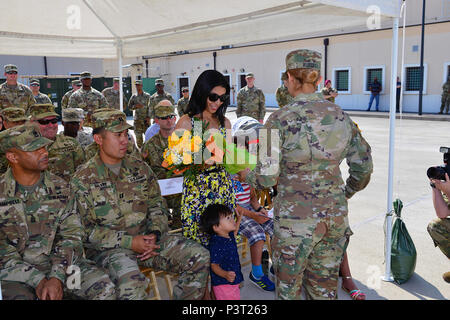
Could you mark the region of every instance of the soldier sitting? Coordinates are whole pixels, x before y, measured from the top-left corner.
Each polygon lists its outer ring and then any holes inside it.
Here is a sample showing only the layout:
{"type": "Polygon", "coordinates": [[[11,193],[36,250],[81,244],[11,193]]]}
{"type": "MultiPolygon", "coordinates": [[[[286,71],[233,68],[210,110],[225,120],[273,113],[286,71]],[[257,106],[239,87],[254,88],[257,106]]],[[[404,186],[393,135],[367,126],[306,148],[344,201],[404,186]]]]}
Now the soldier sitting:
{"type": "MultiPolygon", "coordinates": [[[[176,117],[175,110],[169,100],[162,100],[155,108],[155,121],[160,127],[159,132],[147,141],[142,148],[142,157],[156,175],[158,179],[168,179],[168,170],[161,165],[163,161],[163,155],[165,150],[168,146],[168,138],[174,130],[176,122],[176,117]]],[[[168,207],[172,210],[172,214],[173,218],[171,227],[174,229],[181,228],[181,218],[180,214],[181,194],[180,194],[166,196],[164,197],[167,202],[168,207]]]]}
{"type": "Polygon", "coordinates": [[[71,195],[68,183],[47,171],[48,155],[46,148],[52,141],[42,137],[36,125],[26,124],[12,128],[0,133],[0,146],[5,153],[11,167],[4,175],[0,176],[0,275],[3,297],[7,300],[23,299],[28,300],[59,300],[63,298],[64,293],[71,293],[84,299],[115,299],[115,290],[113,284],[104,273],[83,258],[82,238],[84,234],[74,201],[71,195]],[[68,278],[70,269],[76,272],[68,278]]]}
{"type": "Polygon", "coordinates": [[[108,269],[110,277],[117,285],[118,299],[148,299],[146,289],[148,284],[146,278],[140,271],[139,266],[165,270],[179,274],[178,282],[174,289],[174,297],[178,299],[201,299],[205,293],[209,269],[209,252],[200,245],[177,235],[168,235],[167,209],[161,196],[156,176],[144,161],[127,155],[128,129],[134,128],[127,123],[125,113],[116,110],[93,113],[94,142],[99,145],[99,152],[77,171],[71,181],[71,185],[76,198],[82,222],[86,229],[86,236],[84,243],[87,257],[94,260],[98,266],[108,269]]]}
{"type": "Polygon", "coordinates": [[[84,152],[79,143],[73,138],[65,135],[61,133],[57,135],[58,127],[58,115],[54,110],[54,106],[51,104],[36,104],[31,107],[30,110],[31,121],[38,124],[42,135],[48,139],[52,140],[54,142],[48,146],[49,160],[49,170],[69,182],[71,176],[76,170],[79,165],[83,163],[85,159],[84,152]]]}

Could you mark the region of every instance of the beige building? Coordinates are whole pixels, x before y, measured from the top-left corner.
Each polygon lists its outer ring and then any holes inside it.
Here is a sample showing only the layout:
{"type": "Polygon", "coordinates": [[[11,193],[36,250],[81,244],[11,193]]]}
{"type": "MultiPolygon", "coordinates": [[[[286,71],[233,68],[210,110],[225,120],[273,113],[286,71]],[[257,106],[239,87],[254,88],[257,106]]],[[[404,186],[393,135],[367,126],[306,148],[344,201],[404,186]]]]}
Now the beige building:
{"type": "MultiPolygon", "coordinates": [[[[181,87],[187,82],[191,91],[199,74],[205,70],[215,68],[228,77],[232,89],[230,102],[233,106],[236,102],[236,95],[242,84],[244,74],[251,71],[255,74],[255,85],[264,91],[267,107],[276,107],[275,92],[280,83],[280,76],[284,68],[284,58],[289,51],[300,48],[307,48],[319,51],[324,55],[325,50],[324,39],[329,39],[327,54],[327,77],[340,92],[335,102],[347,110],[367,110],[370,93],[367,85],[376,75],[381,82],[383,88],[380,98],[380,110],[385,111],[389,109],[390,80],[391,70],[392,22],[388,20],[382,20],[378,29],[369,29],[366,25],[344,34],[338,30],[310,38],[263,44],[253,44],[245,46],[176,54],[157,57],[147,57],[148,68],[143,58],[143,77],[161,77],[165,80],[166,88],[175,98],[179,98],[181,87]]],[[[423,113],[435,113],[439,111],[442,87],[450,72],[450,1],[446,0],[427,1],[424,52],[424,70],[423,113]]],[[[401,68],[402,46],[402,18],[400,18],[398,76],[403,75],[403,112],[417,112],[419,95],[422,4],[421,0],[408,0],[404,68],[401,68]]],[[[104,60],[104,73],[117,73],[115,61],[104,60]]],[[[325,70],[321,74],[325,78],[325,70]]]]}

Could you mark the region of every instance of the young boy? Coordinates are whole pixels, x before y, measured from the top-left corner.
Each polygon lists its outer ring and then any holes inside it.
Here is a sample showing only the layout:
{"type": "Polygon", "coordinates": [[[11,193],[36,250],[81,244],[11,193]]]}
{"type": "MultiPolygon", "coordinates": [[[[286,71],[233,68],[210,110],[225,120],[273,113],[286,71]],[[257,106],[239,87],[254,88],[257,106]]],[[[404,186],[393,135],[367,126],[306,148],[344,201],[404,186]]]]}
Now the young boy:
{"type": "Polygon", "coordinates": [[[211,235],[209,245],[211,268],[211,282],[214,294],[217,300],[240,300],[240,292],[239,285],[243,280],[237,247],[235,238],[238,231],[241,217],[238,213],[236,222],[234,218],[233,213],[227,206],[220,204],[213,204],[208,206],[202,215],[200,223],[204,231],[211,235]]]}

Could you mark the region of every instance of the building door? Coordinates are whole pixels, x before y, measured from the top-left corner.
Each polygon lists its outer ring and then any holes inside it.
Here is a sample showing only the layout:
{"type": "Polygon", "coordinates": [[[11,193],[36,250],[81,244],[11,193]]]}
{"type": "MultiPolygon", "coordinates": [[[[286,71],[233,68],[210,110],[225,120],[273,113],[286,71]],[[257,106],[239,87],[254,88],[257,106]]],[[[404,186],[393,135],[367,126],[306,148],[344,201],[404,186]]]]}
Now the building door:
{"type": "Polygon", "coordinates": [[[237,76],[239,76],[239,81],[238,83],[239,85],[238,89],[240,89],[246,86],[247,85],[246,78],[246,73],[241,73],[237,76]]]}
{"type": "Polygon", "coordinates": [[[183,96],[182,93],[182,88],[185,87],[189,87],[189,77],[178,77],[177,95],[177,99],[179,99],[183,96]]]}

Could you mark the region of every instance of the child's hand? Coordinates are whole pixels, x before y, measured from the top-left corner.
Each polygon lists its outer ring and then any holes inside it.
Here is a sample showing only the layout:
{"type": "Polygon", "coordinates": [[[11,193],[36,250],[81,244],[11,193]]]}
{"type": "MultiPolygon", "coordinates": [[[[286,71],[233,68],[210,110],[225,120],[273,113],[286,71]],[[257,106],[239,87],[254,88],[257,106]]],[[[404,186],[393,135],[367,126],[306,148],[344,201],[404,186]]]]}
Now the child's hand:
{"type": "Polygon", "coordinates": [[[234,282],[234,281],[236,277],[236,275],[234,271],[227,271],[225,277],[230,283],[234,282]]]}

